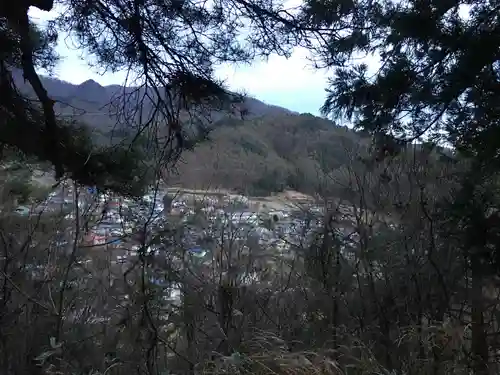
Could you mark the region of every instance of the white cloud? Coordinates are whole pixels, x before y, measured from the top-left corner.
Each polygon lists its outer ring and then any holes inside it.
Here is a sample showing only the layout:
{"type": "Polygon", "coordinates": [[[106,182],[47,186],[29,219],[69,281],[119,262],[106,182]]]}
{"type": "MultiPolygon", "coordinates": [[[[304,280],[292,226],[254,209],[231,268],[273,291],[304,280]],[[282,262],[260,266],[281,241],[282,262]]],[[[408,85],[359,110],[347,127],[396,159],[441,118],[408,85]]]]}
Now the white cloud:
{"type": "Polygon", "coordinates": [[[303,49],[297,49],[289,59],[278,56],[272,56],[266,61],[260,61],[256,62],[250,67],[226,67],[219,70],[221,77],[227,78],[236,88],[244,88],[250,92],[269,91],[278,91],[295,90],[311,86],[312,85],[325,85],[325,80],[324,76],[310,67],[306,58],[308,53],[303,49]]]}
{"type": "Polygon", "coordinates": [[[259,61],[249,66],[242,67],[227,66],[218,70],[219,77],[227,80],[228,85],[235,90],[243,90],[249,94],[269,103],[283,106],[296,111],[316,113],[324,100],[325,94],[324,90],[327,83],[327,77],[325,73],[313,69],[307,58],[307,50],[297,48],[289,59],[278,56],[272,56],[266,61],[259,61]]]}

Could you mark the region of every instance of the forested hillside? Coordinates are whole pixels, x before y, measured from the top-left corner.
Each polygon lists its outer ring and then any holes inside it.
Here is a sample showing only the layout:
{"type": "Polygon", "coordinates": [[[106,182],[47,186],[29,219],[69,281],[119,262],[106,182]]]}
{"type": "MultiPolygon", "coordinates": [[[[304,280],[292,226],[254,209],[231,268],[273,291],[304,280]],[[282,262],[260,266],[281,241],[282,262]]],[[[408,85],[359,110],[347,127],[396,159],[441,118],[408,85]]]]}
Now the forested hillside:
{"type": "Polygon", "coordinates": [[[322,176],[348,163],[349,159],[348,153],[352,153],[360,144],[369,145],[369,139],[345,127],[336,126],[333,122],[307,114],[280,113],[282,114],[261,116],[253,119],[225,119],[215,123],[207,141],[196,146],[194,150],[184,153],[178,165],[178,174],[172,177],[172,183],[178,183],[186,187],[212,188],[221,187],[232,189],[252,195],[266,195],[288,188],[307,193],[317,192],[322,176]]]}

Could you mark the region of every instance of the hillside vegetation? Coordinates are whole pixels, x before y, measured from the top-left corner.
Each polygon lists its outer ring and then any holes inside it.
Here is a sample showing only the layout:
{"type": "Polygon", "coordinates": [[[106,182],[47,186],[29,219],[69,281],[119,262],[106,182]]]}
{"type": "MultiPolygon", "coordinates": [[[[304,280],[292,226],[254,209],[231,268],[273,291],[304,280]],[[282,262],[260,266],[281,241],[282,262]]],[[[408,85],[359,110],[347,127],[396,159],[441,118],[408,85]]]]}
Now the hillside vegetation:
{"type": "Polygon", "coordinates": [[[178,165],[178,175],[173,177],[173,182],[187,187],[206,188],[224,188],[233,189],[252,195],[265,195],[289,188],[307,193],[316,192],[322,175],[345,165],[350,161],[346,151],[362,143],[369,142],[357,133],[345,127],[340,127],[329,121],[307,114],[282,113],[262,116],[252,119],[226,119],[214,124],[214,130],[210,133],[209,141],[201,143],[191,151],[185,153],[178,165]]]}

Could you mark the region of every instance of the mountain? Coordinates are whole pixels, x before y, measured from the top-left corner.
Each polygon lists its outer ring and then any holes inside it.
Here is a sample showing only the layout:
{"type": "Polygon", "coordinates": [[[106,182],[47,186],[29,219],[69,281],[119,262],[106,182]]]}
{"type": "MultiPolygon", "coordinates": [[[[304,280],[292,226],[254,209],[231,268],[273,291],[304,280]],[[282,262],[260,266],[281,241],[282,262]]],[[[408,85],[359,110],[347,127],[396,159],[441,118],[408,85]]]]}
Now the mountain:
{"type": "MultiPolygon", "coordinates": [[[[343,166],[349,162],[349,150],[354,149],[362,140],[361,136],[348,128],[337,126],[330,121],[308,114],[298,114],[284,108],[267,104],[254,98],[246,98],[243,104],[248,113],[242,118],[225,112],[217,111],[210,113],[212,130],[207,141],[184,153],[177,167],[177,173],[171,177],[171,183],[188,187],[210,188],[219,187],[232,189],[255,195],[263,195],[289,188],[308,193],[316,191],[322,175],[343,166]]],[[[117,113],[117,101],[123,93],[142,96],[145,92],[130,87],[124,88],[116,85],[103,86],[92,80],[75,85],[50,77],[43,77],[43,82],[50,96],[57,101],[56,110],[59,116],[69,116],[88,125],[100,134],[100,138],[109,142],[111,131],[116,132],[116,128],[129,129],[131,125],[123,121],[123,113],[117,113]]],[[[124,107],[129,112],[134,111],[134,100],[124,107]]],[[[21,80],[19,84],[22,90],[29,90],[29,86],[21,80]]]]}
{"type": "MultiPolygon", "coordinates": [[[[114,128],[129,127],[139,122],[139,116],[136,112],[137,103],[140,101],[144,104],[142,112],[143,120],[147,119],[152,112],[157,94],[154,90],[134,87],[124,87],[117,85],[103,86],[93,80],[89,80],[77,85],[47,76],[42,76],[41,80],[52,99],[56,101],[55,109],[58,116],[69,117],[95,128],[106,132],[114,128]]],[[[264,103],[254,98],[249,97],[238,107],[248,112],[245,117],[250,118],[279,113],[292,113],[288,109],[264,103]]],[[[20,71],[13,72],[15,83],[20,90],[32,95],[34,94],[29,83],[25,82],[20,71]]],[[[217,121],[230,115],[229,113],[221,113],[221,111],[212,111],[209,115],[210,121],[217,121]]]]}
{"type": "Polygon", "coordinates": [[[289,188],[306,193],[315,193],[327,174],[350,163],[353,156],[358,151],[361,144],[367,143],[367,139],[345,127],[339,127],[329,121],[307,114],[277,113],[244,120],[233,119],[221,121],[210,134],[210,141],[201,143],[193,150],[184,153],[177,167],[177,174],[171,178],[173,184],[204,189],[213,188],[227,188],[251,195],[266,195],[289,188]]]}

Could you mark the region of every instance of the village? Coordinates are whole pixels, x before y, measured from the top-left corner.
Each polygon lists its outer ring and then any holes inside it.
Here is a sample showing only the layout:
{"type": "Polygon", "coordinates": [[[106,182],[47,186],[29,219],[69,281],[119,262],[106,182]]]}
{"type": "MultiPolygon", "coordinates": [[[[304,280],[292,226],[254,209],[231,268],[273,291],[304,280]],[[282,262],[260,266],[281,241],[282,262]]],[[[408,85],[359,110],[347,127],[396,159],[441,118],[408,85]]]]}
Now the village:
{"type": "MultiPolygon", "coordinates": [[[[117,280],[142,256],[155,257],[155,262],[166,259],[179,270],[188,267],[198,267],[198,272],[208,275],[214,273],[214,267],[223,269],[231,262],[230,258],[252,260],[255,266],[252,278],[242,272],[242,282],[254,282],[262,278],[256,270],[275,269],[277,259],[293,259],[298,251],[308,248],[322,231],[324,208],[309,197],[297,193],[272,197],[248,197],[228,192],[199,191],[186,189],[158,188],[150,191],[138,200],[98,192],[90,188],[79,188],[76,192],[74,185],[63,184],[49,194],[45,202],[29,207],[18,207],[14,212],[20,216],[41,215],[55,215],[63,218],[67,224],[66,230],[60,230],[50,242],[51,246],[68,255],[77,249],[81,256],[79,262],[93,269],[92,273],[99,274],[103,270],[114,275],[117,280]],[[81,240],[75,241],[75,224],[77,216],[81,240]],[[98,260],[106,259],[107,265],[97,268],[98,260]]],[[[178,299],[179,289],[166,285],[161,281],[163,276],[154,270],[163,267],[152,267],[150,278],[151,283],[163,283],[167,298],[178,299]]]]}

